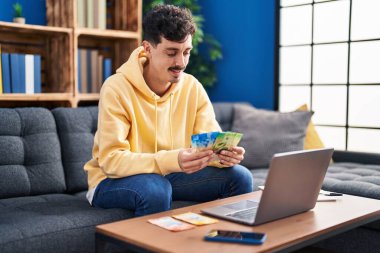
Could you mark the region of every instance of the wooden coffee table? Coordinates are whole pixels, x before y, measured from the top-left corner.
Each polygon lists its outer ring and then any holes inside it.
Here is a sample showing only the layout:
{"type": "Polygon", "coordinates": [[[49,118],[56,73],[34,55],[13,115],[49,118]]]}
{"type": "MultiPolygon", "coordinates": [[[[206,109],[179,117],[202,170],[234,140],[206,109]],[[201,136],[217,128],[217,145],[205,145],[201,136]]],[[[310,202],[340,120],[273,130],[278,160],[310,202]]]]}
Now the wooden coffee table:
{"type": "Polygon", "coordinates": [[[215,224],[202,226],[189,230],[178,232],[171,232],[147,222],[148,219],[156,218],[189,212],[199,213],[202,208],[235,202],[243,199],[260,198],[261,191],[182,208],[147,216],[96,226],[96,242],[97,252],[103,252],[108,243],[119,243],[131,250],[141,252],[181,252],[185,253],[204,252],[215,252],[219,253],[228,252],[289,252],[310,245],[319,241],[370,222],[380,219],[380,200],[344,195],[338,201],[330,202],[318,202],[314,209],[307,212],[257,226],[249,226],[222,220],[215,224]],[[266,242],[259,246],[204,241],[203,237],[211,229],[263,232],[267,234],[266,242]]]}

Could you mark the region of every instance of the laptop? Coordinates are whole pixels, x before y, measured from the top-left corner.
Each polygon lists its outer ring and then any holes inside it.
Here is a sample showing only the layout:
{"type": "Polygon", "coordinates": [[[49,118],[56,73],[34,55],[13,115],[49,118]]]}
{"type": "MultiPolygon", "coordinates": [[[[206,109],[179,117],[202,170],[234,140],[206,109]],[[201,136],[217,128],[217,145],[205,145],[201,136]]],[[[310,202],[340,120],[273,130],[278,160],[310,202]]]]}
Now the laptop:
{"type": "Polygon", "coordinates": [[[334,150],[333,148],[325,148],[321,149],[306,150],[282,153],[275,154],[272,158],[264,189],[260,199],[250,199],[228,204],[202,209],[201,212],[206,214],[233,221],[250,225],[257,225],[300,213],[305,212],[315,207],[318,196],[328,167],[334,150]]]}

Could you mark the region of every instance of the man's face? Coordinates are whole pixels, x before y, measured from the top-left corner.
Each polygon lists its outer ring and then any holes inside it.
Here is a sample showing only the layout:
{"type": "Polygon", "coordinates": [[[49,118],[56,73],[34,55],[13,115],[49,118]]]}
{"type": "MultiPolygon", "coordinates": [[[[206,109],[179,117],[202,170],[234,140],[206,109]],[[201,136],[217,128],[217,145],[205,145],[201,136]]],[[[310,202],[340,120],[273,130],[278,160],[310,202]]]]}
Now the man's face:
{"type": "Polygon", "coordinates": [[[161,37],[161,42],[154,47],[153,45],[146,41],[144,46],[149,58],[149,62],[150,74],[154,75],[154,79],[158,82],[165,84],[169,82],[174,83],[179,81],[189,61],[190,53],[192,46],[192,37],[190,34],[186,39],[181,42],[173,42],[161,37]]]}

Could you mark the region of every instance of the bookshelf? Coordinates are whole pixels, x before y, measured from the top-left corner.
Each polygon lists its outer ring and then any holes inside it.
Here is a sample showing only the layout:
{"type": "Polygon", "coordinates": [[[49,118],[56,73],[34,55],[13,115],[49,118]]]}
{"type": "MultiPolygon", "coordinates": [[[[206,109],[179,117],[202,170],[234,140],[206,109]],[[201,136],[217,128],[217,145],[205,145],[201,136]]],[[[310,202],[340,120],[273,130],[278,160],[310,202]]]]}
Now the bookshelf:
{"type": "MultiPolygon", "coordinates": [[[[103,64],[107,58],[112,73],[127,60],[131,52],[141,43],[142,27],[142,0],[46,0],[46,6],[47,26],[9,23],[0,21],[0,44],[2,53],[16,54],[32,54],[41,56],[41,92],[32,94],[18,93],[0,94],[0,107],[39,106],[51,108],[59,106],[72,107],[97,103],[99,99],[99,90],[104,78],[102,74],[103,64]],[[89,27],[83,25],[83,17],[77,13],[83,13],[83,6],[78,6],[79,3],[104,3],[105,16],[101,27],[95,11],[92,18],[95,26],[89,27]],[[83,76],[89,76],[88,74],[84,74],[82,65],[85,53],[94,55],[86,65],[90,75],[85,88],[82,84],[83,76]],[[98,66],[94,72],[93,66],[98,66]]],[[[85,7],[84,14],[89,22],[89,15],[85,7]]]]}

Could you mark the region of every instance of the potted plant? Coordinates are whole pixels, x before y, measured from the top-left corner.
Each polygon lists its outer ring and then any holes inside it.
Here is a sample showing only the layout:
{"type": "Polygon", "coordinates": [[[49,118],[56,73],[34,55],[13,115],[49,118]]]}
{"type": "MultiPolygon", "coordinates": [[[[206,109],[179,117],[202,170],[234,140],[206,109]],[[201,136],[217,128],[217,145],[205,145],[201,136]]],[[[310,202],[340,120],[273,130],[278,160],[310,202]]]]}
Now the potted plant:
{"type": "Polygon", "coordinates": [[[25,19],[22,14],[22,5],[19,3],[15,3],[13,6],[14,11],[14,15],[13,22],[23,24],[25,24],[25,19]]]}

